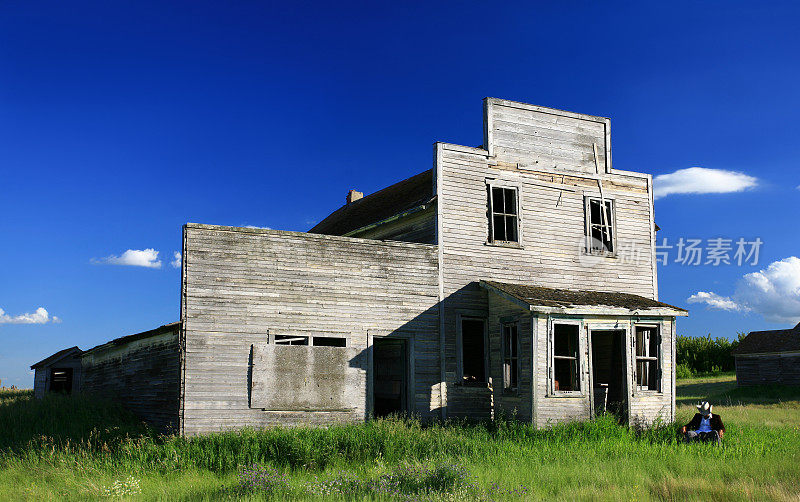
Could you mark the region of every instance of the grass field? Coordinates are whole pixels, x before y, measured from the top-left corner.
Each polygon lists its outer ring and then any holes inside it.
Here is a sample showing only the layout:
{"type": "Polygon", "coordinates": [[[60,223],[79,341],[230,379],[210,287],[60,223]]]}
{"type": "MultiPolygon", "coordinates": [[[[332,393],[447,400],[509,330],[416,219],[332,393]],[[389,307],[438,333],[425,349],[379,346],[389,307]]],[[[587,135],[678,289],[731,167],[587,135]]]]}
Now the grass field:
{"type": "Polygon", "coordinates": [[[116,405],[87,399],[53,396],[41,401],[32,399],[30,391],[0,392],[0,500],[95,500],[99,499],[162,500],[283,500],[306,499],[345,500],[521,500],[544,499],[625,500],[800,500],[800,388],[773,387],[738,389],[731,375],[679,380],[678,425],[689,420],[699,399],[710,399],[728,427],[724,447],[679,444],[675,424],[667,424],[639,433],[617,425],[611,418],[538,430],[523,424],[501,421],[490,424],[447,423],[424,427],[412,420],[383,420],[324,429],[286,429],[250,430],[191,438],[157,436],[116,405]]]}

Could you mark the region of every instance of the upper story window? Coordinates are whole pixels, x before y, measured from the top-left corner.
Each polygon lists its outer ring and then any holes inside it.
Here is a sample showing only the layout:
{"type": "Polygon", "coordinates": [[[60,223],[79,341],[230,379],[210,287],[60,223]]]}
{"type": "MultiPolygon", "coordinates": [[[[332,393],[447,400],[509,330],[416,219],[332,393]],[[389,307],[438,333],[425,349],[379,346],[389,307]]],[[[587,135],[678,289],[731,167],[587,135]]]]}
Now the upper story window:
{"type": "Polygon", "coordinates": [[[516,188],[489,186],[489,230],[490,242],[495,243],[519,243],[518,191],[516,188]]]}
{"type": "Polygon", "coordinates": [[[615,232],[614,201],[610,199],[601,200],[600,198],[586,198],[586,206],[585,210],[586,218],[586,231],[587,241],[586,252],[593,254],[612,254],[616,252],[615,239],[615,232]]]}

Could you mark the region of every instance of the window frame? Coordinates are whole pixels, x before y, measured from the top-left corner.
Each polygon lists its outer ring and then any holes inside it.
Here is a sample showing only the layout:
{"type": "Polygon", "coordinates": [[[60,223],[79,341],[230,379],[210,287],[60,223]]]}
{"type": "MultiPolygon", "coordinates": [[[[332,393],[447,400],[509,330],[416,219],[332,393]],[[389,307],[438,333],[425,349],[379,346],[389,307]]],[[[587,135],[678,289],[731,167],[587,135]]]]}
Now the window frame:
{"type": "Polygon", "coordinates": [[[617,203],[615,196],[606,196],[605,193],[601,199],[600,195],[584,193],[584,237],[585,243],[583,249],[583,253],[589,255],[616,258],[618,254],[616,213],[617,203]],[[594,200],[602,204],[603,200],[611,205],[611,213],[609,222],[612,234],[611,239],[612,251],[596,252],[592,251],[590,245],[592,221],[591,220],[591,202],[594,200]]]}
{"type": "Polygon", "coordinates": [[[634,323],[632,331],[631,351],[632,363],[632,386],[636,394],[663,394],[664,388],[663,356],[664,350],[663,326],[659,323],[634,323]],[[654,329],[658,338],[657,346],[658,350],[657,356],[643,356],[641,357],[637,355],[637,328],[654,329]],[[640,359],[651,362],[655,361],[657,365],[657,389],[652,389],[645,387],[639,385],[639,379],[638,364],[640,359]]]}
{"type": "Polygon", "coordinates": [[[295,346],[310,346],[312,342],[310,335],[279,334],[271,336],[271,343],[276,345],[295,346]],[[294,343],[301,341],[305,343],[294,343]]]}
{"type": "Polygon", "coordinates": [[[508,393],[515,394],[519,392],[521,370],[520,372],[520,352],[521,346],[520,341],[521,321],[517,320],[509,321],[501,322],[500,327],[501,355],[502,389],[504,393],[508,393]],[[516,385],[512,386],[506,379],[506,372],[507,362],[516,360],[516,368],[515,375],[516,385]],[[513,327],[516,331],[516,336],[514,342],[514,346],[515,352],[513,356],[509,354],[509,346],[506,340],[506,329],[513,327]]]}
{"type": "Polygon", "coordinates": [[[585,343],[582,335],[585,331],[585,325],[583,319],[561,318],[550,318],[548,328],[547,381],[548,397],[586,397],[586,380],[584,377],[586,364],[585,349],[585,343]],[[577,335],[578,341],[576,371],[578,372],[577,377],[577,381],[579,385],[579,390],[563,391],[565,390],[555,390],[555,325],[572,325],[577,327],[577,335]]]}
{"type": "MultiPolygon", "coordinates": [[[[486,245],[502,247],[517,248],[523,248],[523,243],[522,205],[521,198],[522,191],[518,183],[514,183],[506,181],[493,179],[486,179],[487,217],[487,236],[486,245]],[[517,241],[494,240],[494,221],[493,192],[494,189],[514,190],[515,194],[516,210],[516,219],[517,241]]],[[[513,216],[508,213],[497,213],[504,216],[513,216]]]]}
{"type": "Polygon", "coordinates": [[[456,374],[458,385],[477,386],[485,386],[491,383],[489,360],[488,321],[486,315],[475,313],[458,313],[456,317],[457,325],[456,350],[457,354],[457,369],[456,374]],[[480,382],[464,382],[463,325],[464,320],[473,321],[479,321],[483,323],[483,341],[484,349],[483,353],[484,365],[484,381],[480,382]]]}

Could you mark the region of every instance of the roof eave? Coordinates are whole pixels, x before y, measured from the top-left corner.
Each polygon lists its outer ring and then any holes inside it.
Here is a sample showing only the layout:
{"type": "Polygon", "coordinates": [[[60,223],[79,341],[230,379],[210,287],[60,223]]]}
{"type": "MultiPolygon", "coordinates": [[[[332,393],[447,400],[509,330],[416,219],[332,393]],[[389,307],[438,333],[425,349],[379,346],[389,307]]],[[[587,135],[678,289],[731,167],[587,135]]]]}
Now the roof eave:
{"type": "Polygon", "coordinates": [[[569,306],[555,307],[531,304],[529,301],[511,294],[482,279],[479,283],[482,287],[498,295],[526,310],[539,314],[554,315],[591,315],[643,317],[647,316],[656,317],[688,317],[688,311],[665,307],[633,309],[601,305],[569,306]]]}
{"type": "Polygon", "coordinates": [[[427,209],[437,197],[434,197],[422,204],[413,207],[404,211],[402,211],[382,220],[369,224],[342,234],[345,237],[349,237],[398,220],[427,209]]]}
{"type": "Polygon", "coordinates": [[[650,316],[653,317],[688,317],[688,311],[666,308],[645,308],[632,310],[627,308],[599,305],[574,306],[564,307],[555,307],[532,305],[529,304],[531,311],[541,314],[556,315],[594,315],[642,317],[650,316]]]}

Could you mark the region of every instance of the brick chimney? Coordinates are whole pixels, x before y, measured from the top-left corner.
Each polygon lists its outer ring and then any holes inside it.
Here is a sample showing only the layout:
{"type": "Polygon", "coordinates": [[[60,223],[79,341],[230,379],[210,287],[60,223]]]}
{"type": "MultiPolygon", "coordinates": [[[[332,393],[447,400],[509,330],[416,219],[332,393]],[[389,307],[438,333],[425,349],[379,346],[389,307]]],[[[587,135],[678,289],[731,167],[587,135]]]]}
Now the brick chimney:
{"type": "Polygon", "coordinates": [[[364,194],[361,192],[354,190],[350,190],[347,195],[346,200],[347,204],[349,204],[353,202],[362,198],[363,198],[364,194]]]}

